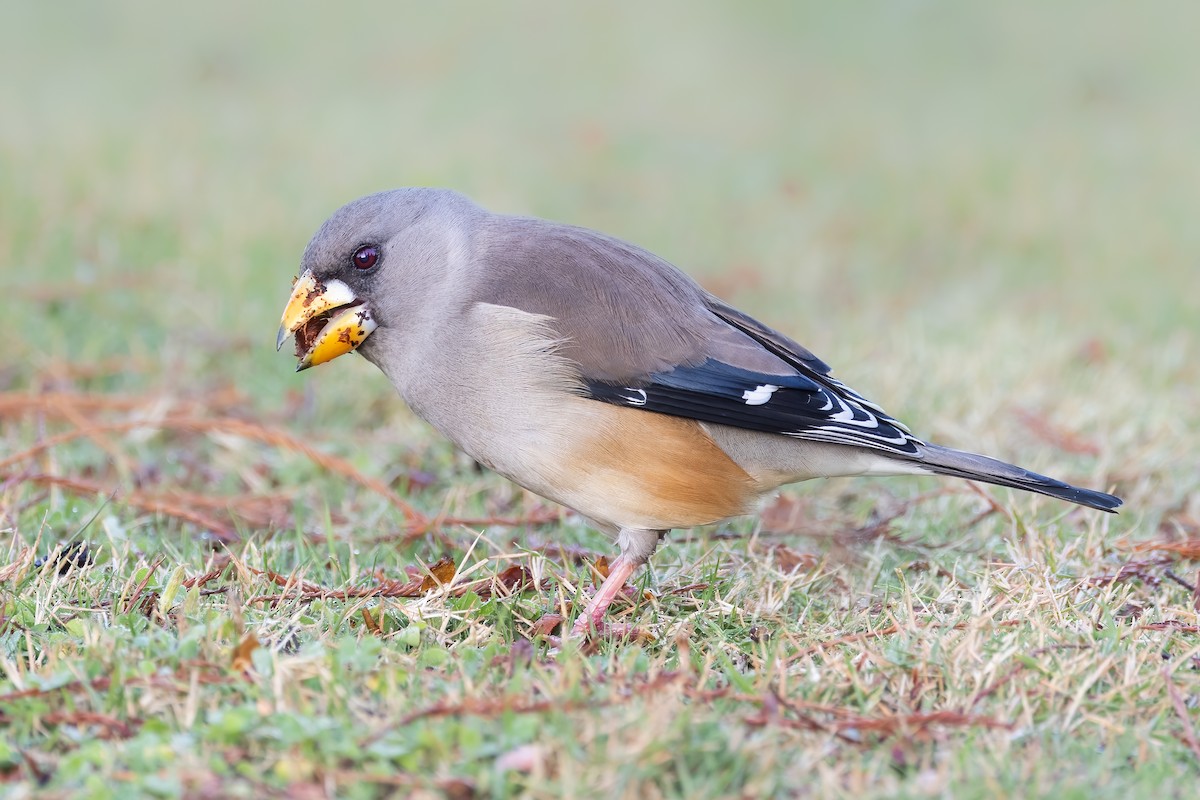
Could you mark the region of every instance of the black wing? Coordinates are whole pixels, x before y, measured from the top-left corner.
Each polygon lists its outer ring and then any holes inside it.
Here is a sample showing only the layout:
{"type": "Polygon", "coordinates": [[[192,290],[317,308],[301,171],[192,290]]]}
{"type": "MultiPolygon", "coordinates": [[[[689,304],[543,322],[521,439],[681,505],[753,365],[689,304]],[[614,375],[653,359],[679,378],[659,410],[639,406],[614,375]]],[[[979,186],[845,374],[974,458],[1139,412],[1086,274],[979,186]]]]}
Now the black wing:
{"type": "Polygon", "coordinates": [[[585,382],[587,395],[595,400],[745,429],[785,435],[808,440],[871,448],[908,456],[917,456],[920,443],[903,425],[835,379],[808,369],[789,375],[769,374],[745,369],[710,358],[696,366],[682,366],[622,384],[589,380],[585,382]]]}

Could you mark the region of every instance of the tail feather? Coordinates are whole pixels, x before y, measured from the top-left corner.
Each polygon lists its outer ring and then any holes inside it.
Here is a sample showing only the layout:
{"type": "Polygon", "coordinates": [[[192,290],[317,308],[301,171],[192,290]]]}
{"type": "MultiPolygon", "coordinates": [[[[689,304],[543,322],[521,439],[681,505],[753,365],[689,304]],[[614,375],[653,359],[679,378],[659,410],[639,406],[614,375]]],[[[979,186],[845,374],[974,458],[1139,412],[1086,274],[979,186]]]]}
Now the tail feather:
{"type": "Polygon", "coordinates": [[[1124,501],[1113,495],[1093,490],[1080,488],[999,460],[976,454],[935,445],[924,444],[920,448],[919,462],[934,473],[984,482],[1039,493],[1099,510],[1113,513],[1124,501]]]}

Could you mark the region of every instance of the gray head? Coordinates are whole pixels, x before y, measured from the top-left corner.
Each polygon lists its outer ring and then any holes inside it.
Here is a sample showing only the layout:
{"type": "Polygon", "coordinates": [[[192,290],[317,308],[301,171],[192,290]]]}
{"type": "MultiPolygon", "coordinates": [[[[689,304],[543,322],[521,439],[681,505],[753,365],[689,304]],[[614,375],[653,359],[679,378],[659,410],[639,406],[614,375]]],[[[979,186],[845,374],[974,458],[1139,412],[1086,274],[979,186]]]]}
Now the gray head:
{"type": "Polygon", "coordinates": [[[327,361],[359,347],[376,329],[389,330],[411,319],[437,292],[456,253],[463,252],[468,245],[474,221],[486,212],[460,193],[432,188],[403,188],[362,197],[342,207],[322,225],[303,252],[301,270],[282,321],[277,344],[281,346],[289,334],[296,334],[300,369],[327,361]]]}
{"type": "MultiPolygon", "coordinates": [[[[340,208],[320,228],[306,247],[301,262],[301,271],[311,273],[318,281],[341,280],[363,299],[381,285],[399,286],[421,283],[425,272],[435,279],[446,263],[446,252],[458,235],[465,235],[471,219],[481,213],[481,209],[465,196],[450,190],[431,188],[402,188],[361,197],[340,208]]],[[[375,308],[379,325],[387,325],[385,309],[375,308]]]]}

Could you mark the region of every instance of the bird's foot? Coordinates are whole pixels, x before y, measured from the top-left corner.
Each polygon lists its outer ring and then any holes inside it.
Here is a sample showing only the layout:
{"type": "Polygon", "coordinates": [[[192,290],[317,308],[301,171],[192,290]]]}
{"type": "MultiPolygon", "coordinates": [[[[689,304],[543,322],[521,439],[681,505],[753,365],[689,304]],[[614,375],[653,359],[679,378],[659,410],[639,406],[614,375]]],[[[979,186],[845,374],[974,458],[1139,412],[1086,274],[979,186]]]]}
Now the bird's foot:
{"type": "MultiPolygon", "coordinates": [[[[578,617],[569,634],[569,638],[592,642],[604,639],[618,639],[634,641],[653,641],[654,637],[646,631],[631,625],[607,623],[604,618],[610,605],[617,596],[627,595],[627,581],[638,565],[622,555],[614,562],[605,579],[578,617]]],[[[551,631],[565,620],[559,615],[547,614],[534,624],[534,636],[541,636],[555,646],[560,646],[563,639],[551,635],[551,631]]]]}
{"type": "Polygon", "coordinates": [[[625,640],[633,642],[643,642],[647,643],[655,641],[654,635],[647,630],[630,624],[622,623],[610,623],[603,620],[590,620],[584,616],[580,616],[573,627],[570,636],[574,638],[585,639],[589,641],[610,640],[625,640]]]}
{"type": "MultiPolygon", "coordinates": [[[[586,617],[581,617],[566,636],[555,635],[545,631],[545,626],[535,622],[535,635],[550,644],[552,648],[561,649],[565,641],[577,641],[584,652],[592,652],[598,643],[606,640],[636,643],[652,643],[657,639],[649,630],[625,623],[609,623],[602,620],[588,625],[586,617]]],[[[561,615],[545,615],[554,618],[556,623],[562,621],[561,615]]]]}

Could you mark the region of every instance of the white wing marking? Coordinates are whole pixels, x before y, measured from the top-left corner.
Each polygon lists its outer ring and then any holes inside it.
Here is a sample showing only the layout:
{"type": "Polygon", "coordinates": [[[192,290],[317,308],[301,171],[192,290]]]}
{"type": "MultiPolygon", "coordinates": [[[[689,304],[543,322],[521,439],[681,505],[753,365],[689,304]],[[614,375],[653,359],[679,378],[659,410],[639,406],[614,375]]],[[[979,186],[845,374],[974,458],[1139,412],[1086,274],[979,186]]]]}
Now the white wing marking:
{"type": "Polygon", "coordinates": [[[622,395],[622,399],[634,406],[645,406],[647,402],[647,393],[643,390],[626,387],[626,391],[632,392],[632,395],[622,395]]]}
{"type": "Polygon", "coordinates": [[[763,384],[758,386],[753,390],[747,390],[743,392],[743,399],[746,405],[762,405],[768,402],[771,398],[772,394],[781,387],[769,384],[763,384]]]}

